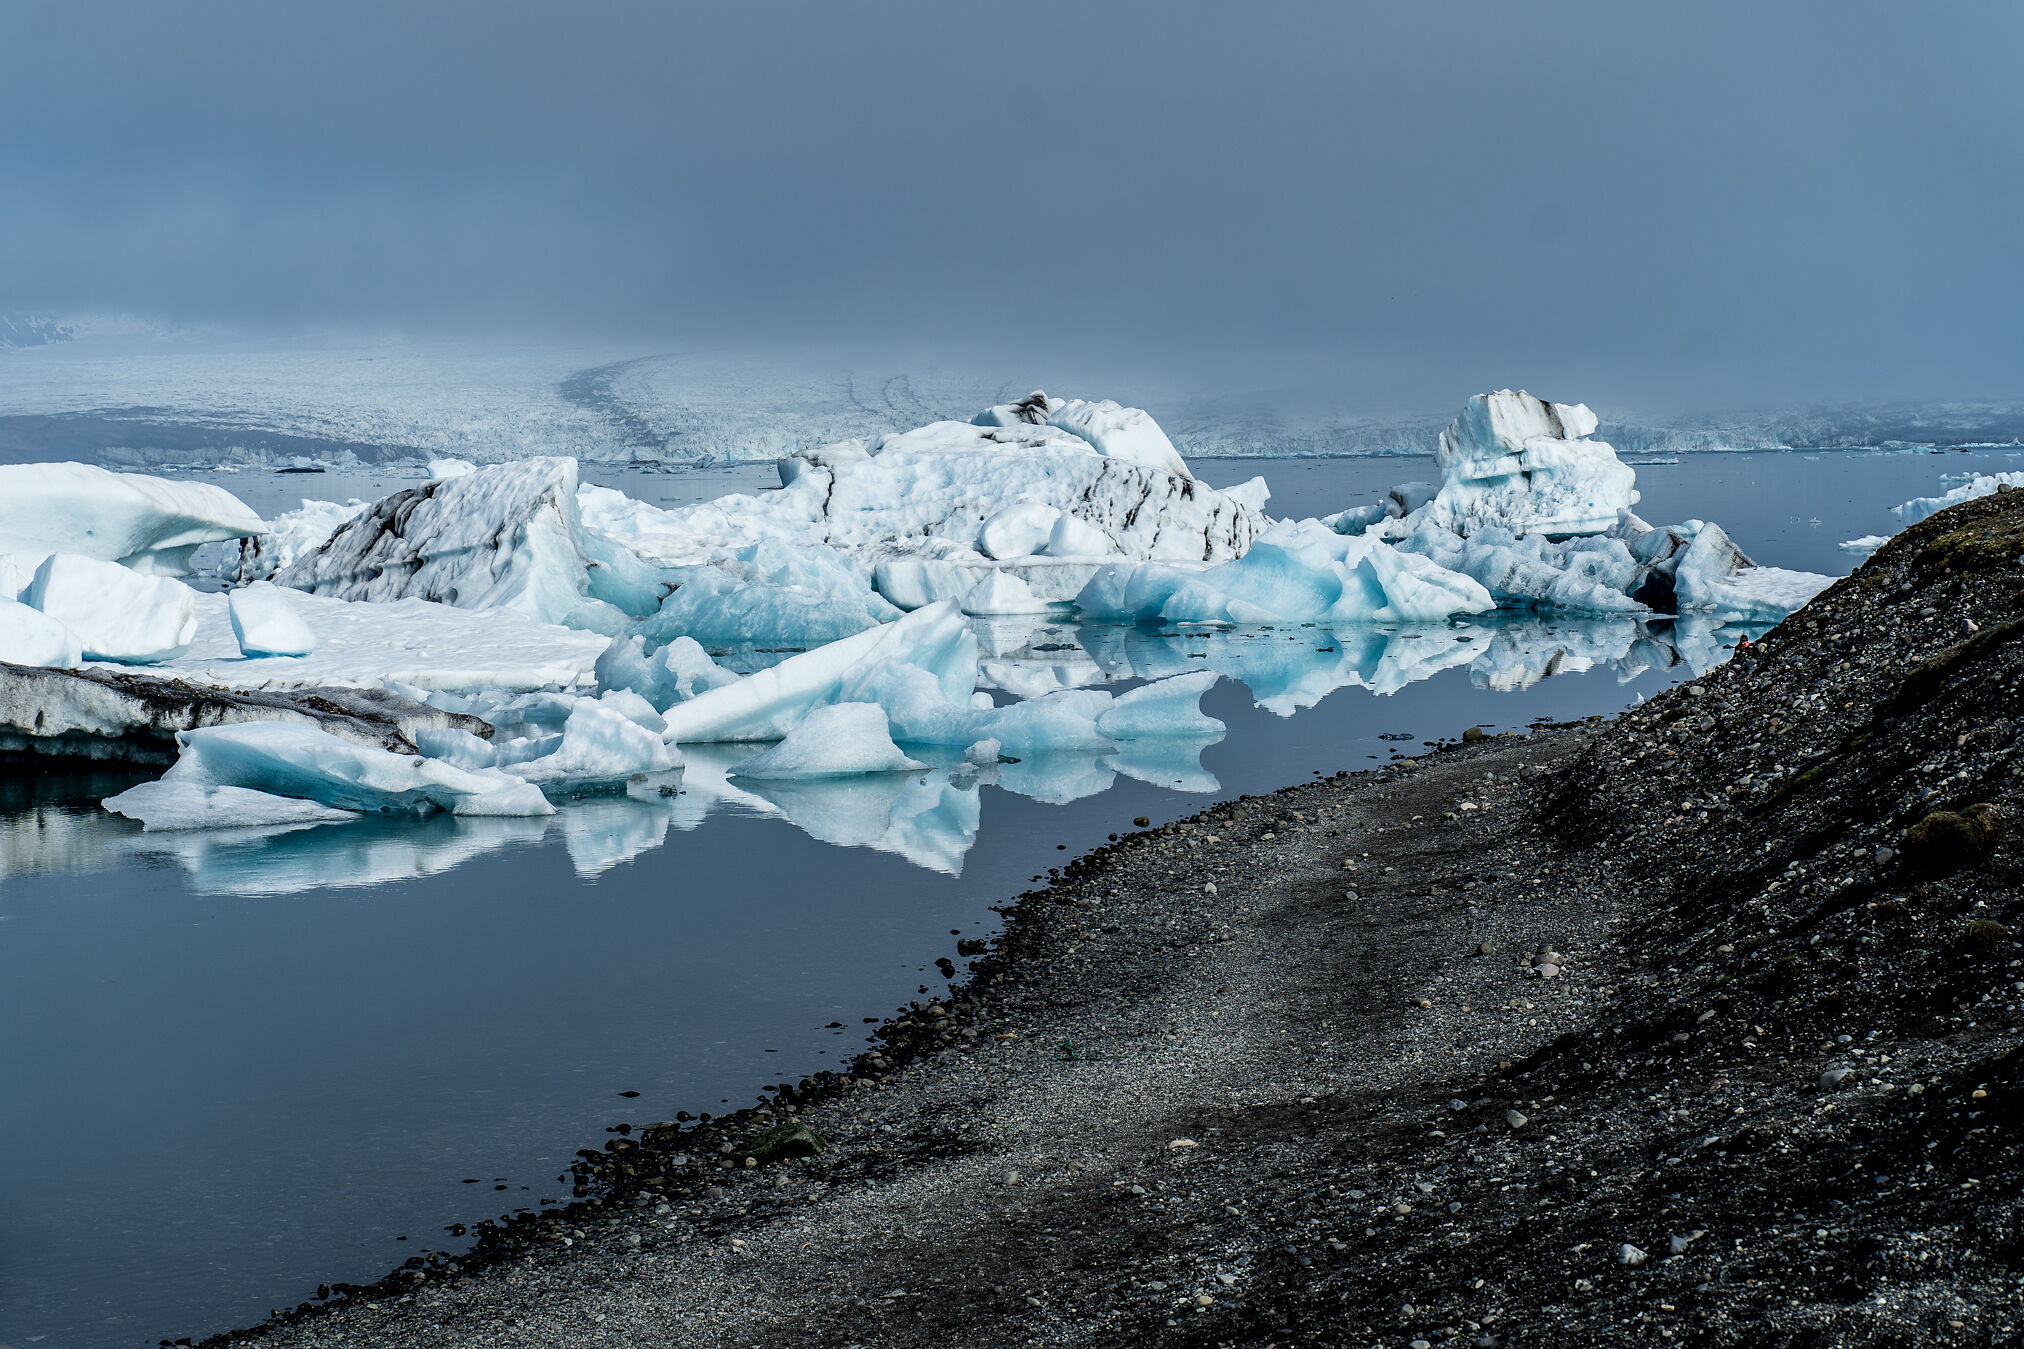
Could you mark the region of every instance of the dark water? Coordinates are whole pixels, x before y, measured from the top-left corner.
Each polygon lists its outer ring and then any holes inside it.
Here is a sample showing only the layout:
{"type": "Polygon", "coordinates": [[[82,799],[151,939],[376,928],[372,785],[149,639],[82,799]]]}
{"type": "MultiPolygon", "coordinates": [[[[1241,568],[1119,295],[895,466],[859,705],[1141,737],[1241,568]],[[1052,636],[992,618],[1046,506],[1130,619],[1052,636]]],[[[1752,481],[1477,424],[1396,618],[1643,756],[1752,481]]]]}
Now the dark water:
{"type": "MultiPolygon", "coordinates": [[[[1000,683],[1133,677],[1207,666],[1229,675],[1203,701],[1230,729],[1220,744],[1133,761],[1050,755],[978,784],[944,770],[917,780],[752,794],[728,788],[710,755],[693,755],[688,795],[662,807],[613,798],[570,806],[552,820],[370,822],[255,836],[146,836],[95,806],[120,780],[14,781],[0,791],[0,1273],[0,1345],[135,1345],[216,1331],[304,1299],[319,1282],[369,1279],[418,1250],[458,1248],[444,1229],[567,1195],[556,1179],[577,1147],[602,1145],[605,1127],[745,1104],[764,1086],[825,1068],[862,1044],[863,1021],[942,983],[931,962],[994,925],[989,907],[1141,814],[1170,819],[1221,798],[1374,761],[1428,737],[1615,710],[1719,657],[1733,633],[1514,620],[1391,635],[1282,629],[1188,638],[1131,628],[989,630],[1000,683]]],[[[1646,519],[1714,518],[1762,562],[1840,573],[1855,561],[1837,542],[1889,528],[1888,504],[1941,490],[1941,472],[2016,467],[2010,454],[1711,455],[1638,468],[1646,519]]],[[[1208,464],[1212,483],[1266,473],[1280,514],[1337,510],[1429,468],[1422,460],[1208,464]]],[[[664,474],[613,483],[663,501],[698,489],[664,474]]],[[[318,477],[265,479],[283,497],[328,493],[318,477]]],[[[698,495],[764,480],[741,469],[698,495]]],[[[228,483],[264,510],[251,474],[228,483]]]]}

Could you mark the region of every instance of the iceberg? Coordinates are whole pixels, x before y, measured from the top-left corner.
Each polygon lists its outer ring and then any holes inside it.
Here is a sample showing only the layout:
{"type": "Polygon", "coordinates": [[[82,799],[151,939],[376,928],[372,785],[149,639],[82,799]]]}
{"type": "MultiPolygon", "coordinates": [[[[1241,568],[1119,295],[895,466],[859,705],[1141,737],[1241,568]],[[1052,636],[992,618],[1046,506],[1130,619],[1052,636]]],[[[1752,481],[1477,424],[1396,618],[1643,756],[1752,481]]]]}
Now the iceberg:
{"type": "Polygon", "coordinates": [[[428,705],[382,688],[309,687],[286,692],[254,691],[191,684],[118,668],[61,669],[0,667],[0,751],[155,764],[171,763],[180,752],[176,735],[190,729],[252,721],[284,721],[310,726],[336,738],[394,753],[412,753],[425,730],[444,728],[489,735],[491,729],[480,720],[428,705]]]}
{"type": "Polygon", "coordinates": [[[1413,518],[1398,547],[1476,580],[1499,604],[1524,605],[1598,614],[1646,612],[1647,606],[1628,593],[1639,586],[1637,560],[1622,539],[1593,536],[1554,541],[1542,535],[1516,535],[1503,526],[1486,526],[1467,538],[1446,528],[1425,513],[1413,518]]]}
{"type": "Polygon", "coordinates": [[[984,521],[978,532],[977,547],[985,556],[997,560],[1006,560],[1038,554],[1048,544],[1055,528],[1065,517],[1061,511],[1044,502],[1018,502],[1000,510],[984,521]]]}
{"type": "Polygon", "coordinates": [[[76,554],[56,553],[43,560],[22,597],[25,604],[59,623],[74,636],[84,658],[144,665],[173,659],[188,649],[197,633],[197,593],[172,577],[139,573],[117,563],[76,554]]]}
{"type": "Polygon", "coordinates": [[[267,527],[257,514],[224,489],[201,483],[176,483],[145,475],[116,473],[94,466],[70,462],[0,465],[0,551],[39,555],[63,553],[121,564],[141,574],[175,576],[188,574],[191,553],[204,544],[262,535],[267,527]]]}
{"type": "Polygon", "coordinates": [[[295,610],[285,591],[269,582],[259,581],[232,591],[228,596],[229,617],[234,637],[242,653],[251,659],[266,656],[301,657],[312,654],[316,644],[313,633],[295,610]]]}
{"type": "MultiPolygon", "coordinates": [[[[905,609],[920,594],[896,595],[881,564],[901,560],[987,566],[995,559],[1030,556],[1051,543],[1055,521],[1066,514],[1104,535],[1106,552],[1149,560],[1204,563],[1240,556],[1266,522],[1255,508],[1195,481],[1175,456],[1172,465],[1119,456],[1070,431],[1006,414],[999,425],[946,421],[841,447],[798,452],[782,470],[783,488],[763,496],[737,495],[664,511],[603,488],[581,491],[583,524],[592,532],[620,542],[653,565],[706,565],[724,550],[748,548],[764,540],[829,546],[870,566],[879,592],[905,609]]],[[[1079,423],[1113,452],[1132,439],[1091,411],[1079,423]]],[[[946,590],[923,602],[960,597],[981,578],[981,571],[952,593],[946,590]]],[[[1092,536],[1070,531],[1079,554],[1092,536]]]]}
{"type": "Polygon", "coordinates": [[[1199,698],[1218,681],[1219,675],[1207,670],[1181,675],[1150,683],[1122,694],[1093,719],[1097,731],[1113,740],[1128,741],[1157,738],[1219,738],[1227,731],[1223,722],[1200,711],[1199,698]]]}
{"type": "Polygon", "coordinates": [[[774,746],[731,767],[731,776],[767,780],[793,780],[916,771],[928,766],[906,756],[893,743],[885,710],[875,704],[844,702],[815,709],[774,746]]]}
{"type": "Polygon", "coordinates": [[[78,665],[82,659],[82,650],[78,639],[64,624],[36,609],[9,598],[0,598],[0,662],[23,666],[69,668],[78,665]]]}
{"type": "Polygon", "coordinates": [[[545,735],[516,742],[543,751],[528,758],[509,761],[513,745],[497,745],[498,765],[504,772],[529,782],[578,787],[623,782],[634,775],[667,773],[679,765],[680,760],[658,734],[641,725],[617,707],[596,700],[575,699],[562,725],[558,741],[545,735]]]}
{"type": "Polygon", "coordinates": [[[1113,564],[1099,572],[1078,596],[1078,607],[1093,617],[1164,618],[1171,622],[1271,623],[1282,622],[1425,622],[1492,609],[1495,601],[1481,583],[1370,536],[1343,536],[1315,520],[1275,523],[1238,559],[1190,573],[1146,563],[1128,570],[1125,564],[1113,564]]]}
{"type": "Polygon", "coordinates": [[[323,547],[339,529],[367,510],[369,503],[354,498],[344,504],[303,498],[297,510],[283,513],[269,522],[267,533],[242,541],[234,576],[241,582],[271,579],[277,571],[290,567],[302,557],[323,547]]]}
{"type": "Polygon", "coordinates": [[[1008,571],[995,569],[989,571],[964,598],[961,606],[964,613],[974,616],[995,616],[1045,613],[1051,606],[1050,602],[1039,597],[1026,582],[1008,571]]]}
{"type": "Polygon", "coordinates": [[[728,550],[712,564],[668,569],[662,573],[669,589],[653,616],[638,624],[639,633],[655,646],[683,636],[720,646],[752,642],[820,644],[899,618],[901,610],[872,591],[870,569],[823,545],[797,547],[770,538],[748,548],[728,550]]]}
{"type": "Polygon", "coordinates": [[[140,784],[104,801],[107,810],[141,821],[146,832],[229,829],[234,830],[259,829],[349,821],[359,818],[359,812],[244,787],[218,784],[199,771],[178,774],[173,770],[163,778],[140,784]]]}
{"type": "Polygon", "coordinates": [[[440,809],[463,815],[535,816],[554,812],[537,787],[495,769],[467,770],[416,754],[399,754],[341,739],[313,726],[269,721],[194,728],[177,734],[181,756],[162,778],[107,799],[106,808],[151,823],[151,816],[165,821],[200,819],[213,812],[205,802],[219,787],[236,787],[356,813],[404,813],[440,809]]]}
{"type": "Polygon", "coordinates": [[[1444,481],[1426,508],[1440,525],[1465,537],[1486,526],[1500,526],[1514,534],[1570,535],[1601,532],[1638,501],[1634,470],[1620,462],[1610,444],[1588,438],[1597,429],[1597,417],[1584,405],[1551,404],[1524,392],[1507,390],[1472,397],[1461,416],[1441,433],[1436,460],[1444,481]]]}
{"type": "Polygon", "coordinates": [[[922,672],[941,698],[952,703],[968,700],[978,677],[978,645],[955,604],[943,603],[918,610],[895,621],[797,655],[731,683],[696,695],[665,710],[668,743],[779,740],[816,708],[841,701],[868,701],[849,692],[884,666],[902,664],[922,672]]]}
{"type": "Polygon", "coordinates": [[[658,713],[708,690],[737,682],[739,675],[718,665],[696,639],[683,634],[650,656],[646,653],[644,638],[636,634],[614,639],[593,667],[598,688],[605,695],[621,690],[636,694],[658,713]]]}
{"type": "Polygon", "coordinates": [[[594,596],[577,501],[577,463],[571,458],[536,458],[429,481],[382,499],[337,528],[324,544],[274,573],[275,583],[334,599],[380,602],[408,598],[428,600],[466,609],[504,609],[538,621],[615,632],[624,627],[627,614],[594,596]]]}
{"type": "Polygon", "coordinates": [[[1140,463],[1191,480],[1193,475],[1170,440],[1152,417],[1141,409],[1123,407],[1111,400],[1092,401],[1051,399],[1044,391],[1036,390],[1017,402],[992,407],[972,420],[975,425],[994,427],[1048,425],[1065,431],[1087,442],[1096,452],[1107,457],[1140,463]]]}
{"type": "Polygon", "coordinates": [[[1976,473],[1965,482],[1936,497],[1915,498],[1892,508],[1892,513],[1905,527],[1914,524],[1951,505],[1993,494],[2002,489],[2024,488],[2024,471],[2007,471],[1991,475],[1976,473]]]}
{"type": "Polygon", "coordinates": [[[1840,551],[1855,553],[1873,553],[1889,542],[1891,536],[1883,535],[1869,535],[1840,543],[1838,547],[1840,551]]]}

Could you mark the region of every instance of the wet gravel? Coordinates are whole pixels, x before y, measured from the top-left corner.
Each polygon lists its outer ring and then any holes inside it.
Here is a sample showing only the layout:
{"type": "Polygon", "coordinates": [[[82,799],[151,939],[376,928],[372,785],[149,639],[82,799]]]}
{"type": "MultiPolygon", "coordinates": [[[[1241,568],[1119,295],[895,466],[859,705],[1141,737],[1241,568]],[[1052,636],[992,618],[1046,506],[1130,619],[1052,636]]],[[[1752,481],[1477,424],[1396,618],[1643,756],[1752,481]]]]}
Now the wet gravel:
{"type": "Polygon", "coordinates": [[[633,1130],[581,1155],[575,1206],[487,1229],[472,1256],[425,1262],[213,1342],[285,1345],[1004,1345],[2003,1344],[2024,1342],[2024,1172],[2017,1149],[2024,1014],[2024,840],[2015,741],[2024,711],[2024,493],[1969,502],[1925,521],[1731,663],[1618,719],[1458,743],[1372,774],[1316,781],[1121,838],[1008,906],[1006,931],[947,998],[906,1008],[846,1074],[773,1085],[768,1109],[633,1130]]]}

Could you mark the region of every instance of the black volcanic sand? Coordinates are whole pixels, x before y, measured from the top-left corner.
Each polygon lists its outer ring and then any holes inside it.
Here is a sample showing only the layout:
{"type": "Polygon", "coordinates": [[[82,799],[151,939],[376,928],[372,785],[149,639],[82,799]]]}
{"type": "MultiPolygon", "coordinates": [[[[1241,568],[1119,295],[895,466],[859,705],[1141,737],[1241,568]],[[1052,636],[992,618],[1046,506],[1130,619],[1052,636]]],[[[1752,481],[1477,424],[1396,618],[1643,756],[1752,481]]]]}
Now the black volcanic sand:
{"type": "Polygon", "coordinates": [[[2016,741],[2024,697],[2024,493],[1957,506],[1916,527],[1733,662],[1618,719],[1460,744],[1377,773],[1314,782],[1121,839],[1009,907],[1007,931],[947,1001],[909,1008],[845,1077],[775,1085],[772,1109],[617,1134],[579,1168],[579,1204],[485,1232],[474,1255],[403,1271],[216,1342],[285,1345],[1140,1345],[1994,1344],[2024,1342],[2024,1210],[2019,1206],[2024,967],[2017,941],[2024,846],[2016,741]]]}

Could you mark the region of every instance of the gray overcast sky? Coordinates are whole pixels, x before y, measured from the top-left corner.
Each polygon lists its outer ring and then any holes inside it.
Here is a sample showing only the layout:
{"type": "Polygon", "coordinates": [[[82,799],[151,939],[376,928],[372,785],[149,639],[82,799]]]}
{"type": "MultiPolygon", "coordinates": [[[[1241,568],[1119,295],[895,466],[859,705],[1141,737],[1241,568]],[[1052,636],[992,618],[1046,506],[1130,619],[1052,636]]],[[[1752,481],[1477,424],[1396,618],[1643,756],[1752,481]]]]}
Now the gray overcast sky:
{"type": "Polygon", "coordinates": [[[2024,8],[2010,4],[1115,4],[298,4],[0,2],[7,86],[0,143],[0,309],[129,310],[167,317],[762,343],[911,344],[959,359],[1041,350],[1261,382],[1333,384],[1371,396],[1514,383],[1691,407],[1745,399],[2022,395],[2024,124],[2016,91],[2024,8]]]}

